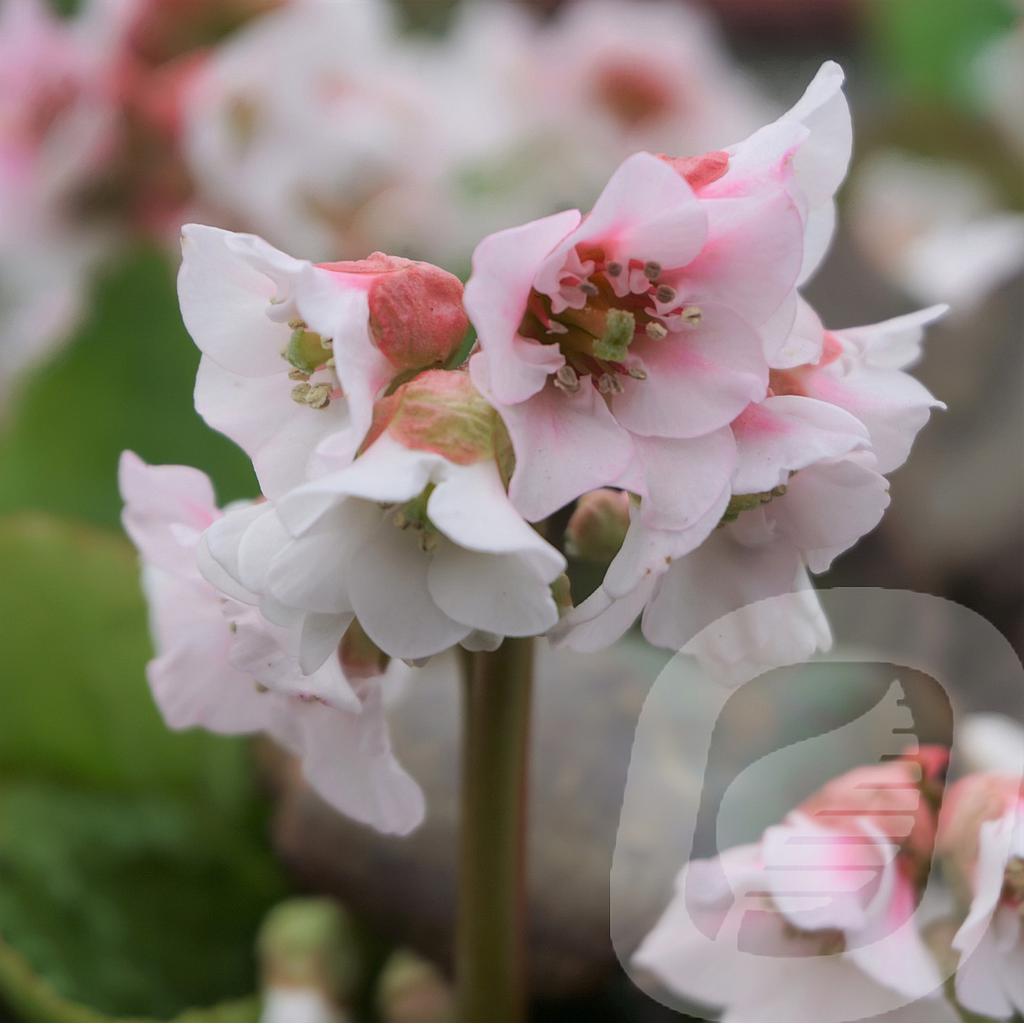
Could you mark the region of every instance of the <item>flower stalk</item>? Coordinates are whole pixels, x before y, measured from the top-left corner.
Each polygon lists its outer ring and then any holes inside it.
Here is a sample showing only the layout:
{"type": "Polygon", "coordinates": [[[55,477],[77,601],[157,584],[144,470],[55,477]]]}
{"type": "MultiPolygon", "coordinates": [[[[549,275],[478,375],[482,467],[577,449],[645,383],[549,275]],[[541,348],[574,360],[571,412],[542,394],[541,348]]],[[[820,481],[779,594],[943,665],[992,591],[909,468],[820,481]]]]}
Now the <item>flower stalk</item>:
{"type": "Polygon", "coordinates": [[[525,888],[527,773],[530,727],[534,649],[532,638],[507,638],[496,652],[466,653],[463,659],[463,726],[459,893],[456,946],[457,1005],[460,1021],[508,1021],[525,1019],[525,888]]]}

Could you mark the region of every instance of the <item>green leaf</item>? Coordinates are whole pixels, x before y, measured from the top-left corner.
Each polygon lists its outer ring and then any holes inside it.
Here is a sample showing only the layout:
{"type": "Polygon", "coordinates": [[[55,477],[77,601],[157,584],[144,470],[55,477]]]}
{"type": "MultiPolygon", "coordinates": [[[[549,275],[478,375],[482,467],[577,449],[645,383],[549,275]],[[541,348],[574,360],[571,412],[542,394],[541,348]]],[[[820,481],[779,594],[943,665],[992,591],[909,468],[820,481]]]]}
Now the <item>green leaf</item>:
{"type": "Polygon", "coordinates": [[[199,354],[181,323],[171,265],[163,254],[147,248],[130,252],[98,282],[90,316],[67,348],[24,383],[0,442],[0,515],[30,507],[113,527],[118,525],[121,505],[116,484],[117,460],[122,449],[131,448],[149,462],[191,464],[210,473],[224,501],[257,493],[257,486],[248,460],[230,441],[206,427],[194,411],[192,397],[199,354]]]}
{"type": "Polygon", "coordinates": [[[192,1006],[206,1006],[256,990],[254,939],[261,918],[282,892],[272,860],[221,818],[191,802],[172,797],[98,794],[42,783],[20,783],[0,788],[0,986],[13,1006],[30,1018],[79,1020],[118,1016],[170,1019],[192,1006]]]}
{"type": "Polygon", "coordinates": [[[3,711],[0,715],[0,778],[32,776],[71,781],[80,786],[136,791],[164,790],[215,802],[232,815],[245,808],[252,794],[246,750],[241,742],[196,732],[175,734],[167,729],[153,704],[143,670],[151,653],[144,600],[141,593],[136,555],[127,541],[98,530],[66,524],[45,516],[0,519],[0,562],[4,567],[4,585],[0,590],[0,620],[3,624],[3,711]]]}

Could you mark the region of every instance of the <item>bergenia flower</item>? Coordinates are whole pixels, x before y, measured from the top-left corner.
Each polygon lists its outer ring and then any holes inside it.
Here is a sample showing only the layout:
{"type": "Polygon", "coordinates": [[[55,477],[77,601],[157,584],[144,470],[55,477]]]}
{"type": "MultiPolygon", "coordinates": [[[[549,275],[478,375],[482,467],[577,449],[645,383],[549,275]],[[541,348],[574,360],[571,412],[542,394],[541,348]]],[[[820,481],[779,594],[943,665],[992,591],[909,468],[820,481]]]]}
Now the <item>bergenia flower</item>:
{"type": "Polygon", "coordinates": [[[182,314],[188,330],[203,353],[196,384],[196,408],[209,425],[229,436],[251,456],[263,492],[272,499],[306,480],[318,445],[330,437],[333,459],[350,460],[370,426],[374,401],[399,374],[443,363],[461,342],[468,325],[461,304],[462,286],[456,277],[431,265],[376,253],[364,260],[317,264],[288,256],[256,237],[193,224],[182,228],[183,260],[178,283],[182,314]]]}
{"type": "Polygon", "coordinates": [[[800,395],[830,403],[855,415],[867,428],[879,473],[888,474],[905,463],[917,434],[928,421],[932,409],[946,407],[905,369],[919,360],[924,329],[944,315],[949,307],[937,306],[873,325],[826,332],[820,357],[813,362],[788,369],[772,370],[769,385],[775,395],[800,395]]]}
{"type": "MultiPolygon", "coordinates": [[[[224,734],[266,733],[298,757],[311,786],[340,812],[383,831],[405,833],[415,827],[423,817],[423,794],[391,753],[379,684],[349,685],[337,657],[327,658],[311,676],[302,674],[295,652],[298,639],[263,619],[257,611],[218,591],[201,576],[197,566],[197,548],[204,531],[220,519],[209,480],[198,470],[180,466],[149,466],[127,451],[120,464],[120,488],[125,501],[124,526],[140,552],[156,655],[146,670],[155,701],[170,728],[201,728],[224,734]]],[[[400,664],[391,673],[405,671],[400,664]]]]}
{"type": "Polygon", "coordinates": [[[927,875],[935,829],[935,800],[942,784],[938,774],[944,761],[929,747],[910,757],[850,772],[827,785],[753,844],[729,849],[713,860],[694,860],[681,870],[671,902],[632,960],[678,996],[723,1009],[725,1020],[836,1020],[843,1012],[857,1012],[857,1018],[891,1009],[895,997],[905,1004],[924,999],[922,1019],[954,1019],[941,996],[941,975],[912,919],[927,875]],[[787,970],[815,957],[815,973],[801,972],[787,983],[787,970]]]}
{"type": "Polygon", "coordinates": [[[1024,959],[1024,936],[1021,924],[1024,901],[1024,795],[1020,775],[975,774],[958,781],[949,791],[948,806],[940,831],[939,848],[969,902],[968,914],[951,942],[961,957],[955,980],[956,999],[967,1010],[984,1018],[1015,1019],[1024,1014],[1024,978],[1020,969],[1024,959]]]}
{"type": "Polygon", "coordinates": [[[634,511],[628,532],[600,587],[562,620],[556,632],[559,641],[576,650],[597,650],[623,634],[642,611],[644,636],[654,644],[678,650],[700,634],[698,645],[687,648],[713,669],[729,673],[757,658],[769,666],[803,658],[830,643],[830,634],[806,573],[825,571],[836,556],[877,525],[888,503],[888,483],[876,470],[866,428],[848,412],[827,403],[800,396],[774,396],[748,407],[731,425],[738,455],[730,483],[706,515],[685,531],[652,528],[634,511]],[[765,599],[788,594],[800,595],[783,609],[777,604],[757,604],[765,599]],[[728,615],[713,631],[704,629],[728,615]]]}
{"type": "Polygon", "coordinates": [[[232,576],[274,617],[305,614],[309,638],[302,655],[307,671],[354,620],[386,655],[412,660],[426,658],[457,644],[493,647],[505,636],[529,636],[547,632],[559,618],[551,585],[565,569],[565,559],[520,517],[505,492],[508,444],[501,422],[462,371],[427,371],[378,403],[374,428],[353,464],[290,491],[263,515],[231,514],[208,534],[208,553],[232,576]]]}
{"type": "Polygon", "coordinates": [[[539,520],[586,490],[611,484],[638,492],[646,520],[679,529],[692,525],[716,505],[736,458],[728,426],[748,404],[766,397],[769,365],[791,335],[800,309],[796,288],[808,245],[820,246],[827,214],[848,160],[849,115],[841,91],[842,73],[827,65],[791,113],[730,150],[677,159],[638,153],[622,163],[585,219],[572,210],[489,236],[476,250],[465,302],[481,342],[470,368],[478,387],[500,409],[518,458],[509,494],[526,517],[539,520]],[[571,461],[559,456],[572,448],[571,461]]]}

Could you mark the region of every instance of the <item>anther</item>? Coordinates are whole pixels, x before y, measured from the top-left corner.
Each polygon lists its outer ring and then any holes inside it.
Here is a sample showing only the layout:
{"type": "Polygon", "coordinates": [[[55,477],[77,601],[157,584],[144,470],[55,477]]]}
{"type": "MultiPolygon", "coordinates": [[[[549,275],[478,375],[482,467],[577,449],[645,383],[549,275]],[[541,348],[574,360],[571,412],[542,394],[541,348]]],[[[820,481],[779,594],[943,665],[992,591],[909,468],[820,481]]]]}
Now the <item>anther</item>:
{"type": "Polygon", "coordinates": [[[578,374],[572,366],[565,364],[556,371],[554,379],[554,385],[566,393],[571,394],[578,392],[580,385],[578,374]]]}
{"type": "Polygon", "coordinates": [[[566,325],[556,320],[552,320],[546,329],[546,333],[551,334],[567,334],[569,329],[566,325]]]}
{"type": "Polygon", "coordinates": [[[661,264],[656,261],[648,261],[644,266],[643,271],[645,276],[652,282],[657,280],[662,271],[661,264]]]}
{"type": "Polygon", "coordinates": [[[664,304],[672,303],[676,297],[676,291],[668,285],[659,285],[655,292],[655,296],[658,301],[664,304]]]}
{"type": "Polygon", "coordinates": [[[696,306],[687,306],[682,310],[681,315],[684,322],[691,326],[697,326],[702,322],[703,316],[702,310],[696,306]]]}
{"type": "Polygon", "coordinates": [[[668,329],[661,323],[657,321],[649,321],[645,327],[645,332],[650,339],[657,340],[662,340],[669,334],[668,329]]]}
{"type": "Polygon", "coordinates": [[[596,285],[588,281],[580,282],[579,288],[582,293],[591,297],[599,295],[599,290],[596,285]]]}
{"type": "Polygon", "coordinates": [[[613,395],[623,393],[623,386],[616,376],[606,373],[599,378],[597,386],[600,393],[606,395],[613,395]]]}
{"type": "Polygon", "coordinates": [[[306,328],[305,322],[299,318],[294,318],[288,321],[288,326],[293,330],[300,330],[306,328]]]}
{"type": "Polygon", "coordinates": [[[627,371],[629,376],[633,379],[642,381],[647,379],[648,375],[646,371],[641,366],[630,366],[627,371]]]}
{"type": "Polygon", "coordinates": [[[622,274],[623,270],[623,265],[616,261],[612,261],[606,264],[606,273],[609,277],[616,278],[622,274]]]}

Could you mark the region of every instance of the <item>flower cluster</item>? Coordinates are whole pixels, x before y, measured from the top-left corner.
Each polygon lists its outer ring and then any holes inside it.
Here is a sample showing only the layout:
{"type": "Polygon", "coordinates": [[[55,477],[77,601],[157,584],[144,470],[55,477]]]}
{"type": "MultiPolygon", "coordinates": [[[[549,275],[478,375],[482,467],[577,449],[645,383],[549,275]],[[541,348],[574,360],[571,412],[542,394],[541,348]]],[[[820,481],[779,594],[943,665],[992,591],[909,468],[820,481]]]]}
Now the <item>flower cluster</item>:
{"type": "MultiPolygon", "coordinates": [[[[413,800],[397,801],[409,815],[396,824],[390,787],[408,784],[386,752],[377,677],[394,658],[414,664],[455,646],[492,651],[506,638],[546,635],[583,650],[613,642],[642,611],[644,631],[654,643],[678,647],[719,615],[767,595],[804,591],[802,615],[787,623],[751,621],[751,635],[719,640],[708,660],[772,659],[762,640],[807,652],[828,637],[807,579],[877,523],[888,501],[885,474],[900,464],[936,402],[905,370],[935,309],[871,328],[827,332],[798,291],[825,253],[833,223],[833,199],[849,158],[850,124],[839,67],[829,64],[790,113],[731,148],[686,158],[634,153],[618,167],[588,215],[567,211],[490,235],[477,248],[467,286],[438,266],[377,252],[363,259],[318,263],[289,256],[257,237],[198,225],[184,227],[179,293],[184,322],[202,353],[195,393],[196,410],[252,457],[263,499],[214,514],[207,485],[186,469],[142,470],[130,459],[125,468],[126,521],[148,564],[169,570],[150,551],[150,532],[184,547],[172,561],[202,593],[203,623],[167,612],[157,583],[158,699],[168,709],[177,670],[217,632],[221,661],[250,678],[261,713],[291,723],[297,714],[352,729],[378,802],[361,818],[395,830],[415,823],[413,800]],[[578,498],[568,550],[612,559],[601,588],[572,609],[564,558],[544,524],[578,498]],[[197,496],[161,492],[166,479],[197,496]]],[[[225,728],[220,700],[192,706],[191,722],[225,728]]],[[[344,810],[347,796],[322,784],[315,751],[302,747],[312,781],[344,810]]],[[[188,674],[183,693],[200,686],[198,673],[188,674]]]]}
{"type": "MultiPolygon", "coordinates": [[[[1024,946],[1020,924],[1024,893],[1024,793],[1020,773],[982,772],[961,778],[944,792],[945,748],[916,747],[898,759],[856,769],[829,782],[752,844],[729,849],[713,859],[689,862],[679,874],[671,902],[634,954],[634,965],[678,996],[725,1009],[725,1019],[829,1020],[844,1012],[887,1013],[900,1003],[920,1019],[1016,1019],[1024,1010],[1019,965],[1024,946]],[[814,974],[801,973],[799,984],[779,984],[781,970],[807,957],[815,958],[814,974]],[[714,970],[705,970],[707,941],[724,930],[737,941],[716,944],[714,970]],[[921,903],[926,885],[934,885],[939,895],[921,903]],[[941,886],[928,878],[941,867],[941,886]],[[953,984],[945,991],[944,982],[955,972],[953,984]]],[[[1017,730],[1012,762],[1020,764],[1020,736],[1017,730]]]]}

